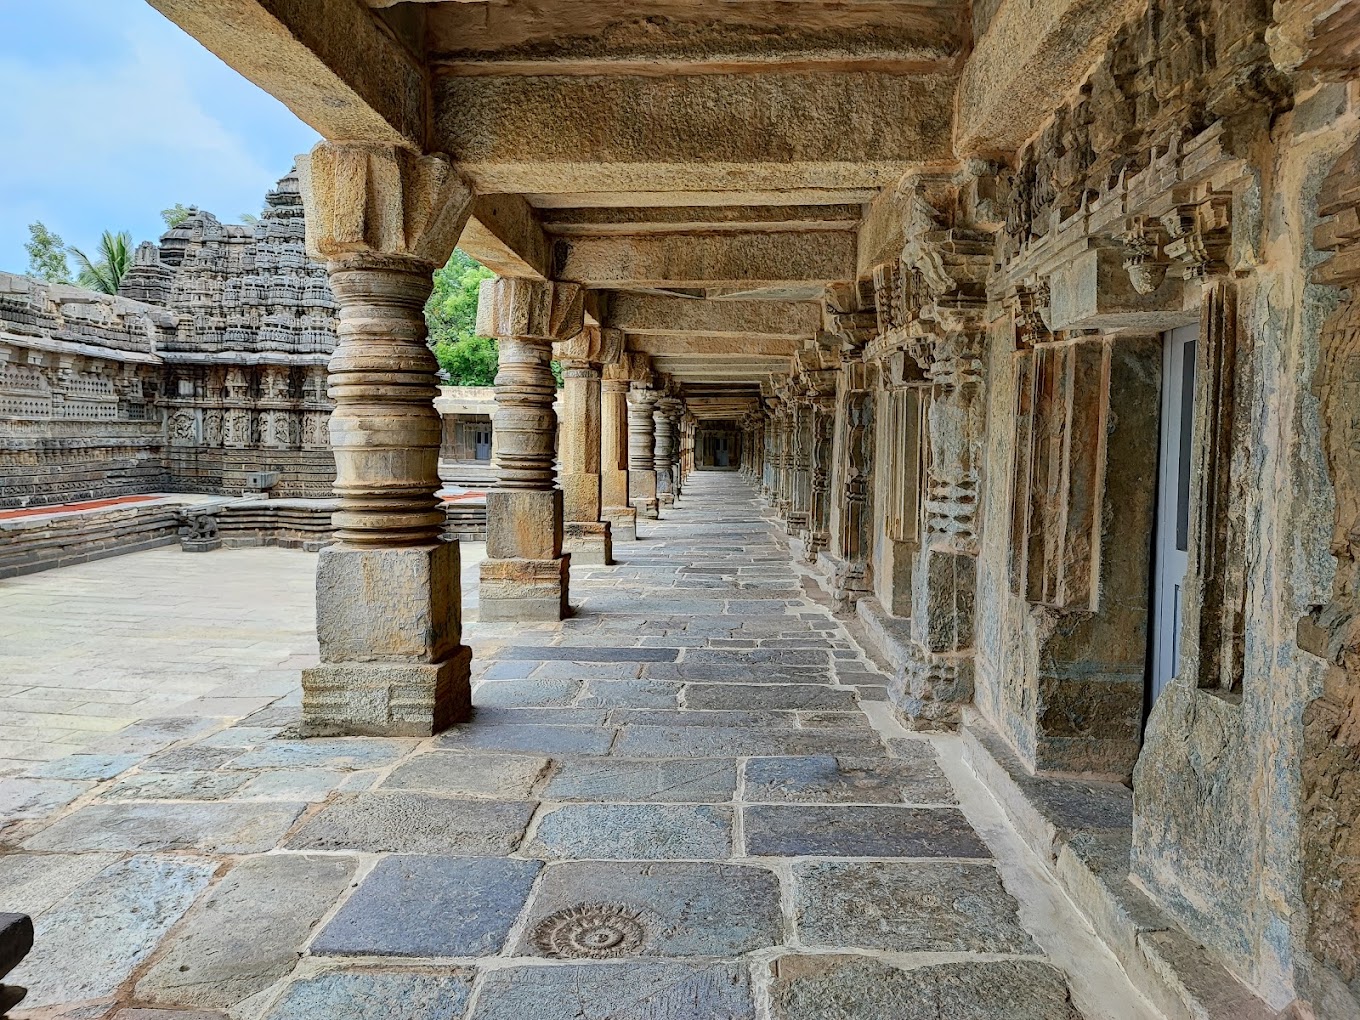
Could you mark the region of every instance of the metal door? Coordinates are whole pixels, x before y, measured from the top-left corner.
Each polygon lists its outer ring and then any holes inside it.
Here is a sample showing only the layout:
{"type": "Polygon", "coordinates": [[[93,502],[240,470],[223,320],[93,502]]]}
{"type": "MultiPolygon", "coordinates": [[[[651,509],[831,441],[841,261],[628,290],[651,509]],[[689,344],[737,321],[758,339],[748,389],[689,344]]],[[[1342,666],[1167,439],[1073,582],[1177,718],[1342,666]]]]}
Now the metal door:
{"type": "Polygon", "coordinates": [[[1163,382],[1161,416],[1161,442],[1155,558],[1155,594],[1152,624],[1153,661],[1150,675],[1152,700],[1156,699],[1179,670],[1182,612],[1182,595],[1187,571],[1191,505],[1191,458],[1194,412],[1198,326],[1185,326],[1164,334],[1163,382]]]}

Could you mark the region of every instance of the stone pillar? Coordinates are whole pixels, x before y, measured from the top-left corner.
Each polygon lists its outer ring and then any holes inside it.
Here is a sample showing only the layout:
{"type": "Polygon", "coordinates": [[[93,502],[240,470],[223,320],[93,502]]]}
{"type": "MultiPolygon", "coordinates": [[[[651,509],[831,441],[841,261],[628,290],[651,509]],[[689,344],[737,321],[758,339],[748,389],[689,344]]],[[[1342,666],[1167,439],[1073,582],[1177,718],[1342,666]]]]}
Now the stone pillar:
{"type": "Polygon", "coordinates": [[[317,579],[317,626],[321,663],[303,672],[303,731],[308,734],[429,735],[468,717],[470,650],[461,643],[460,561],[458,543],[444,540],[445,513],[436,493],[441,421],[432,404],[437,391],[437,365],[427,346],[423,307],[432,289],[431,274],[451,253],[471,207],[471,194],[443,157],[423,157],[390,146],[322,144],[300,163],[300,176],[308,223],[307,238],[312,257],[328,259],[331,287],[339,306],[338,344],[329,365],[329,394],[336,404],[328,427],[336,464],[335,544],[320,551],[317,579]]]}
{"type": "Polygon", "coordinates": [[[845,482],[839,494],[838,543],[835,552],[837,561],[833,581],[833,595],[838,609],[847,610],[870,589],[868,561],[872,550],[871,507],[873,464],[873,392],[868,386],[864,364],[848,365],[845,395],[842,474],[845,482]]]}
{"type": "Polygon", "coordinates": [[[560,458],[562,467],[561,484],[564,502],[564,549],[577,564],[612,564],[612,531],[610,523],[602,519],[602,410],[601,391],[603,362],[617,360],[622,348],[622,334],[616,330],[606,330],[592,326],[585,329],[573,340],[558,345],[556,352],[564,377],[564,420],[561,424],[560,458]]]}
{"type": "Polygon", "coordinates": [[[786,519],[786,532],[791,535],[802,535],[808,530],[810,497],[811,429],[811,406],[806,396],[800,396],[793,401],[790,432],[789,508],[786,519]]]}
{"type": "Polygon", "coordinates": [[[630,499],[639,514],[650,519],[659,518],[658,485],[654,451],[654,411],[658,393],[635,385],[629,394],[628,420],[629,430],[629,474],[628,479],[630,499]]]}
{"type": "Polygon", "coordinates": [[[661,506],[673,505],[676,497],[675,474],[676,435],[675,428],[675,408],[679,402],[670,397],[660,397],[653,412],[654,428],[654,461],[657,484],[657,497],[661,506]]]}
{"type": "Polygon", "coordinates": [[[823,393],[812,407],[813,423],[812,427],[813,443],[811,466],[811,492],[810,519],[805,551],[807,563],[815,563],[820,552],[828,547],[830,538],[830,481],[833,453],[835,403],[833,390],[829,394],[823,393]]]}
{"type": "Polygon", "coordinates": [[[620,377],[626,366],[614,365],[605,367],[602,385],[601,436],[601,486],[602,518],[610,523],[612,540],[636,540],[636,508],[629,504],[628,471],[628,378],[620,377]]]}
{"type": "Polygon", "coordinates": [[[584,291],[577,285],[508,278],[484,281],[479,300],[478,333],[499,338],[499,369],[495,379],[497,409],[493,417],[496,483],[487,496],[487,558],[481,565],[480,618],[484,621],[555,621],[568,614],[570,556],[563,553],[563,491],[555,487],[555,384],[550,367],[553,342],[570,339],[583,329],[584,291]]]}

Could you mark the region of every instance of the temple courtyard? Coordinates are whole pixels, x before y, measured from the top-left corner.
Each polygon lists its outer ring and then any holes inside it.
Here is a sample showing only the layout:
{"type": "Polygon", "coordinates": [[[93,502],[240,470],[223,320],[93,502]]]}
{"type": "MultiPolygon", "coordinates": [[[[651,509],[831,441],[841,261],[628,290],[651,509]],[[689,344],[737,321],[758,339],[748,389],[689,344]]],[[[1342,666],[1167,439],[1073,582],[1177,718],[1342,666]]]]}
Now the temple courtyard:
{"type": "Polygon", "coordinates": [[[226,550],[203,555],[157,550],[0,582],[7,683],[0,702],[14,754],[0,783],[0,881],[8,908],[35,916],[36,948],[11,979],[31,990],[17,1017],[194,1020],[210,1017],[336,1020],[579,1020],[776,1020],[1052,1020],[1156,1017],[976,775],[958,734],[910,734],[892,718],[880,673],[790,552],[782,527],[739,475],[698,473],[678,505],[619,553],[618,565],[573,571],[573,616],[558,624],[480,624],[470,583],[465,632],[474,652],[474,721],[432,738],[297,738],[300,670],[315,661],[311,553],[271,549],[226,550]]]}

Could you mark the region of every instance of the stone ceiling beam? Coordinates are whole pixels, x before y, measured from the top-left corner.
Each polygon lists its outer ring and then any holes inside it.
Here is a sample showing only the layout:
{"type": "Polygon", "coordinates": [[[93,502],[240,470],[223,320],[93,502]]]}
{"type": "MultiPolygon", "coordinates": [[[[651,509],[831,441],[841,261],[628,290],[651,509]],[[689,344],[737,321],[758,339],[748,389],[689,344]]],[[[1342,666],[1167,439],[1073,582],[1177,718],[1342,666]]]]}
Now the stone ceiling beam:
{"type": "Polygon", "coordinates": [[[668,207],[733,207],[809,205],[860,205],[872,201],[878,193],[878,187],[825,188],[795,187],[778,189],[764,188],[752,189],[744,186],[727,190],[704,189],[672,191],[643,191],[630,188],[604,192],[525,192],[525,198],[536,208],[541,209],[660,209],[668,207]]]}
{"type": "Polygon", "coordinates": [[[643,336],[626,334],[627,348],[656,357],[742,357],[759,356],[792,357],[802,346],[801,341],[792,339],[752,336],[743,337],[699,335],[695,334],[668,336],[643,336]]]}
{"type": "Polygon", "coordinates": [[[677,67],[789,66],[865,64],[917,65],[950,61],[964,49],[968,21],[966,0],[840,0],[836,3],[793,3],[782,0],[745,0],[717,4],[704,0],[557,0],[552,3],[441,4],[430,8],[427,31],[432,59],[471,74],[488,65],[511,69],[528,64],[557,73],[598,73],[602,67],[652,75],[670,73],[677,67]]]}
{"type": "Polygon", "coordinates": [[[552,209],[542,211],[538,216],[549,234],[564,236],[599,236],[617,234],[766,229],[770,230],[793,229],[854,229],[863,214],[863,204],[836,204],[832,205],[677,206],[643,207],[625,209],[597,208],[552,209]]]}
{"type": "Polygon", "coordinates": [[[560,239],[555,247],[555,278],[599,287],[644,286],[698,287],[720,283],[770,284],[846,280],[855,278],[856,236],[855,232],[806,232],[643,235],[620,237],[560,239]]]}
{"type": "Polygon", "coordinates": [[[821,326],[821,310],[817,304],[730,300],[715,301],[657,297],[619,292],[613,295],[609,304],[609,324],[630,334],[662,336],[692,334],[732,337],[760,336],[799,339],[813,336],[821,326]]]}
{"type": "Polygon", "coordinates": [[[458,246],[498,276],[540,279],[548,279],[551,259],[551,245],[540,224],[534,209],[521,197],[513,195],[487,195],[475,199],[471,215],[458,246]]]}
{"type": "Polygon", "coordinates": [[[987,155],[1015,151],[1038,132],[1055,108],[1077,88],[1126,19],[1145,5],[1146,0],[1001,0],[977,42],[964,68],[958,89],[956,147],[960,156],[987,155]]]}
{"type": "Polygon", "coordinates": [[[427,76],[423,66],[361,6],[350,0],[149,0],[150,4],[238,72],[275,97],[328,140],[378,142],[428,151],[427,76]]]}
{"type": "Polygon", "coordinates": [[[735,184],[745,190],[878,188],[894,182],[908,169],[951,157],[953,74],[894,74],[870,71],[770,72],[678,75],[673,77],[540,75],[436,76],[434,83],[437,147],[448,152],[480,193],[626,192],[720,191],[735,184]]]}

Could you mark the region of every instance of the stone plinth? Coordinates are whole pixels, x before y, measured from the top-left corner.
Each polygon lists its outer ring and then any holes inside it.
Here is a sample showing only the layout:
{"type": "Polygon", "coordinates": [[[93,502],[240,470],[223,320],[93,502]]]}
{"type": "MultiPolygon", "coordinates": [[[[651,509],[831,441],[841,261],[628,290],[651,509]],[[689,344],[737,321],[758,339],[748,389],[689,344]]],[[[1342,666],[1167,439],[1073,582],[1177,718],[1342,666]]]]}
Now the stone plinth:
{"type": "MultiPolygon", "coordinates": [[[[613,564],[612,549],[612,523],[607,521],[568,521],[564,526],[563,551],[571,556],[576,564],[609,565],[613,564]]],[[[635,523],[633,536],[635,538],[635,523]]]]}
{"type": "Polygon", "coordinates": [[[487,559],[481,565],[479,618],[484,622],[549,622],[561,620],[568,615],[570,555],[565,554],[551,559],[487,559]]]}
{"type": "Polygon", "coordinates": [[[437,542],[431,544],[393,548],[327,547],[321,551],[318,564],[317,632],[323,664],[303,671],[303,729],[307,734],[430,735],[467,718],[470,704],[470,650],[461,644],[460,559],[457,543],[437,542]]]}

